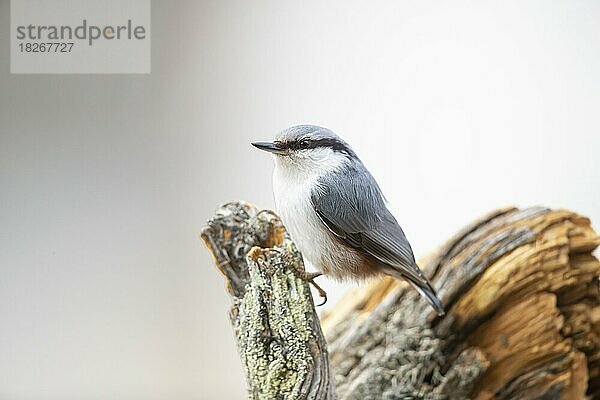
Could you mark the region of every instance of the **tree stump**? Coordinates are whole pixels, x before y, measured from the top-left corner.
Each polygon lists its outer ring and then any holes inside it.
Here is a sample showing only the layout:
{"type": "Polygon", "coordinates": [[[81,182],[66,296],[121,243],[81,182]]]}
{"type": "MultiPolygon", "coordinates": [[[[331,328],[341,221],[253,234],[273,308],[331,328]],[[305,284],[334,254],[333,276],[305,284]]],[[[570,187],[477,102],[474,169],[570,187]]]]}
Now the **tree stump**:
{"type": "Polygon", "coordinates": [[[254,399],[497,399],[573,399],[600,398],[600,292],[598,282],[600,263],[592,253],[600,242],[588,219],[569,211],[537,207],[524,209],[510,208],[495,211],[468,226],[419,263],[437,290],[448,313],[441,318],[405,283],[389,278],[371,282],[351,291],[319,321],[315,312],[310,291],[302,276],[304,269],[301,256],[276,215],[269,211],[259,211],[247,203],[235,202],[223,205],[201,234],[226,282],[233,304],[230,315],[248,384],[249,398],[254,399]]]}

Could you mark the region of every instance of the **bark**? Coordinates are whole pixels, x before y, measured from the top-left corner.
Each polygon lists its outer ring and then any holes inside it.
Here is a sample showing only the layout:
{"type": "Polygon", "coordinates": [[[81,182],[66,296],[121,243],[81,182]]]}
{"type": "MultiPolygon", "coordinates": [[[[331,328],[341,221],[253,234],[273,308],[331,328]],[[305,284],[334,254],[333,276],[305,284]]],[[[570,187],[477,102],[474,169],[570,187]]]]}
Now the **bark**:
{"type": "Polygon", "coordinates": [[[469,225],[419,264],[436,287],[448,313],[440,319],[417,294],[404,283],[388,278],[366,284],[348,293],[320,322],[329,346],[329,358],[306,283],[301,279],[302,259],[276,216],[271,213],[259,213],[246,203],[230,203],[219,210],[202,235],[226,279],[234,301],[231,315],[246,373],[251,398],[327,399],[333,397],[333,382],[338,399],[571,399],[600,398],[600,296],[598,284],[600,264],[592,253],[600,242],[588,219],[566,210],[552,210],[540,207],[524,209],[509,208],[496,211],[469,225]],[[266,371],[279,371],[270,375],[266,371]]]}
{"type": "Polygon", "coordinates": [[[224,205],[202,231],[201,237],[209,249],[219,270],[225,275],[227,288],[233,300],[230,316],[247,381],[249,399],[335,399],[329,367],[326,345],[313,304],[310,290],[303,276],[304,268],[301,256],[276,216],[269,212],[260,212],[248,204],[239,202],[224,205]]]}

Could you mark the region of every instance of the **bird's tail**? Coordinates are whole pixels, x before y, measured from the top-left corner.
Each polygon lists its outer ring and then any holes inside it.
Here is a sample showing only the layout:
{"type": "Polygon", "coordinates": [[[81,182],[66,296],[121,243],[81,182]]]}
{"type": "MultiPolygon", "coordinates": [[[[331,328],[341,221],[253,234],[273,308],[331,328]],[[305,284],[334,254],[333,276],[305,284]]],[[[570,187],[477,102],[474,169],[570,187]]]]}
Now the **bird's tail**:
{"type": "Polygon", "coordinates": [[[443,306],[430,282],[422,273],[415,263],[411,268],[406,267],[400,268],[394,268],[384,264],[382,267],[384,273],[399,279],[408,281],[419,293],[422,296],[426,299],[439,316],[445,315],[445,311],[443,306]]]}
{"type": "Polygon", "coordinates": [[[421,279],[416,279],[410,276],[404,275],[403,277],[424,297],[435,310],[439,316],[445,315],[445,310],[435,291],[428,280],[424,277],[421,279]]]}

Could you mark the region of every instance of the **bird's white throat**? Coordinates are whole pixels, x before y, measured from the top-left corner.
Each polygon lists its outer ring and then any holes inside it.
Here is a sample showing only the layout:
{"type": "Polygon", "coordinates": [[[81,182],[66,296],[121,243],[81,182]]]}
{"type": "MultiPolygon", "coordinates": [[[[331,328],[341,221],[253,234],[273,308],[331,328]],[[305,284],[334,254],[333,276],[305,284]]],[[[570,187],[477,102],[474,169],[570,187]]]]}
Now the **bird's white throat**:
{"type": "Polygon", "coordinates": [[[275,155],[275,167],[274,174],[283,180],[297,184],[314,183],[322,176],[328,173],[333,172],[341,168],[348,160],[344,154],[334,151],[328,147],[317,148],[298,151],[291,156],[281,156],[275,155]]]}

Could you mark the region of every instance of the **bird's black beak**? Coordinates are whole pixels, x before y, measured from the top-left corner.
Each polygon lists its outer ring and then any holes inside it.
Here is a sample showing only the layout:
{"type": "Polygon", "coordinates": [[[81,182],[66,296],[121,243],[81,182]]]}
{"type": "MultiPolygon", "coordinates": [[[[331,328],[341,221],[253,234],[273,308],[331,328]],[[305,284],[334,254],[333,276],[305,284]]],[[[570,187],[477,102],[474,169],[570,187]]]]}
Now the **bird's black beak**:
{"type": "Polygon", "coordinates": [[[269,152],[274,154],[283,155],[287,154],[287,150],[279,147],[274,143],[270,142],[252,142],[251,144],[255,147],[261,150],[269,152]]]}

